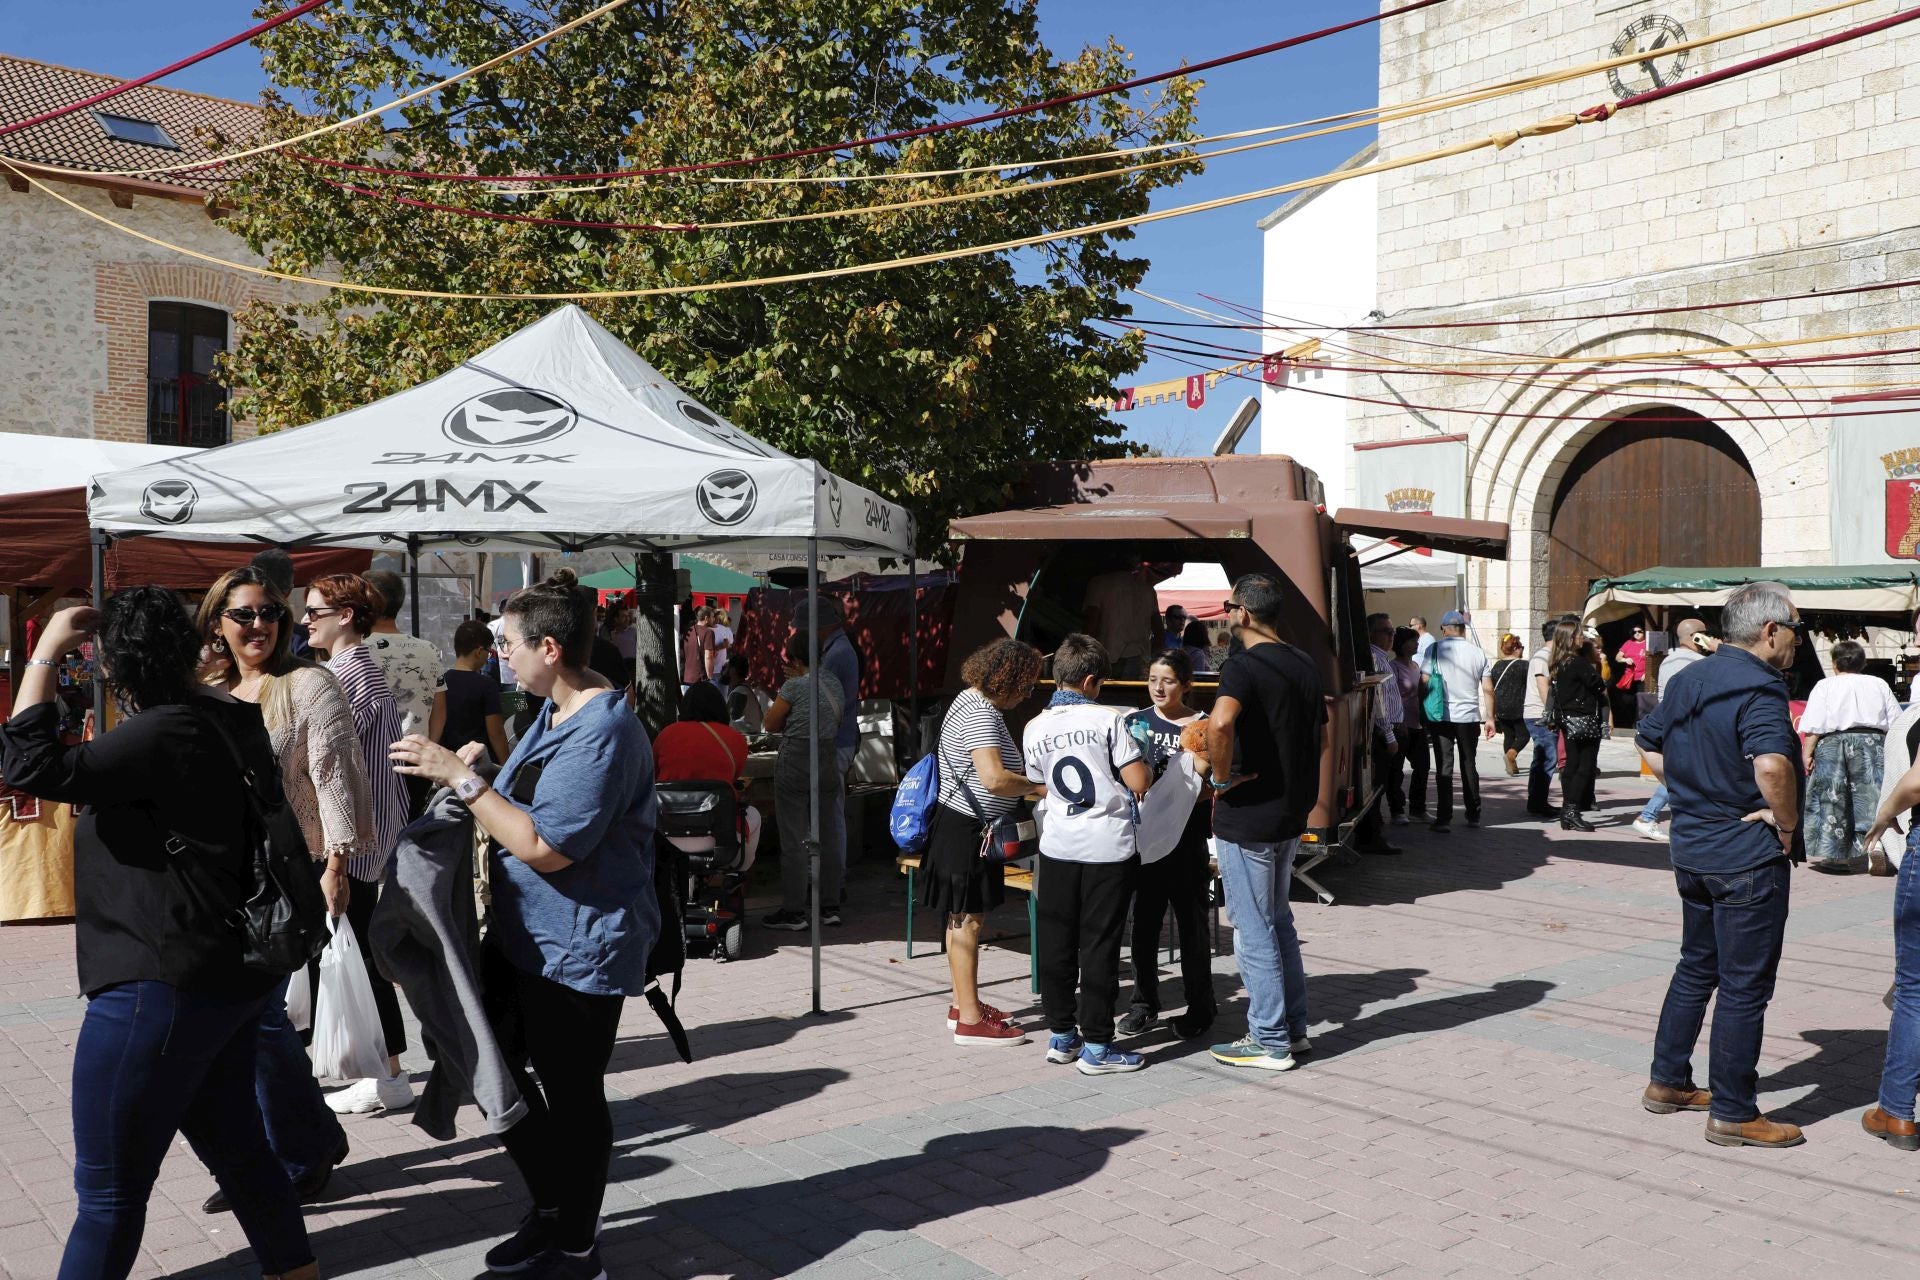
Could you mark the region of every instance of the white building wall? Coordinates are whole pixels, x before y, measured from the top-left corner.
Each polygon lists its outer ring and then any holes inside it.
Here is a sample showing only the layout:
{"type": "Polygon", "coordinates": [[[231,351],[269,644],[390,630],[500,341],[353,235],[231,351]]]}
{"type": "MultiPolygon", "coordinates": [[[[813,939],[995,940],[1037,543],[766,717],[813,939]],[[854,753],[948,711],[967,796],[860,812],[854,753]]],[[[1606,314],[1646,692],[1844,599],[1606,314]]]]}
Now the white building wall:
{"type": "MultiPolygon", "coordinates": [[[[1296,321],[1309,326],[1362,325],[1375,306],[1379,177],[1368,176],[1302,194],[1259,223],[1263,232],[1262,308],[1270,326],[1296,321]]],[[[1347,503],[1351,483],[1348,441],[1347,374],[1317,368],[1289,370],[1285,384],[1263,384],[1259,442],[1263,453],[1289,455],[1315,472],[1322,481],[1330,511],[1347,503]]],[[[1343,335],[1309,328],[1298,330],[1267,329],[1262,335],[1262,352],[1276,352],[1310,338],[1323,338],[1330,363],[1343,364],[1336,349],[1343,335]]],[[[1370,147],[1355,160],[1361,162],[1373,155],[1370,147]]]]}

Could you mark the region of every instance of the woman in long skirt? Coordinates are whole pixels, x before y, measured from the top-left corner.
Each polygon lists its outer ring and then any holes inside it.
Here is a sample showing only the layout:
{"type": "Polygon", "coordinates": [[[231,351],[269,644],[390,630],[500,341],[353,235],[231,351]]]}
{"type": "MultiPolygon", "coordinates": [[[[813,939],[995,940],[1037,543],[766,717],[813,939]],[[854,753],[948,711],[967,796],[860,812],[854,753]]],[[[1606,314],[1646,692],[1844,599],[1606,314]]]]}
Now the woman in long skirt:
{"type": "Polygon", "coordinates": [[[1834,874],[1852,874],[1868,870],[1869,859],[1862,837],[1871,824],[1881,787],[1886,730],[1902,712],[1886,681],[1863,674],[1867,656],[1861,644],[1848,640],[1837,643],[1831,653],[1835,674],[1815,684],[1798,725],[1805,741],[1804,761],[1809,773],[1804,821],[1809,864],[1813,869],[1834,874]]]}

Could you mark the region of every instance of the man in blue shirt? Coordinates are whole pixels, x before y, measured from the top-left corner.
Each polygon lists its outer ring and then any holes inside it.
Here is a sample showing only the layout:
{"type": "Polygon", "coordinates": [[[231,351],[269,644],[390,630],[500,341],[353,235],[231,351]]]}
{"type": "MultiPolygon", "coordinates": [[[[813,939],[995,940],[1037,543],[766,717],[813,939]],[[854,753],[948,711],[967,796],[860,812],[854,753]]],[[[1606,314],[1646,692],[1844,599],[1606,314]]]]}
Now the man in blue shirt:
{"type": "Polygon", "coordinates": [[[1660,704],[1638,727],[1635,744],[1671,796],[1670,855],[1682,903],[1682,951],[1661,1012],[1644,1108],[1655,1113],[1709,1110],[1706,1139],[1719,1146],[1793,1147],[1804,1141],[1798,1126],[1768,1120],[1757,1108],[1757,1070],[1765,1013],[1773,991],[1787,917],[1790,866],[1800,855],[1799,821],[1804,782],[1783,672],[1791,666],[1802,625],[1784,585],[1761,582],[1739,588],[1724,606],[1722,646],[1666,684],[1660,704]],[[1694,1086],[1690,1063],[1708,1002],[1718,992],[1710,1047],[1708,1092],[1694,1086]]]}

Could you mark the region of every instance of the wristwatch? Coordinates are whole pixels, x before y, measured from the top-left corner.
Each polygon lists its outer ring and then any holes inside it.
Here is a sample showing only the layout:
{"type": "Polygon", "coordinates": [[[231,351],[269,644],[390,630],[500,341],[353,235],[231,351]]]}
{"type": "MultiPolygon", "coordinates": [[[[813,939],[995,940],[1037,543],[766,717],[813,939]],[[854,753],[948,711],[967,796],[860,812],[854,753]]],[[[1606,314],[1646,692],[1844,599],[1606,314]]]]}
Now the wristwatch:
{"type": "Polygon", "coordinates": [[[491,783],[476,774],[471,774],[453,784],[454,795],[464,804],[470,804],[491,788],[491,783]]]}

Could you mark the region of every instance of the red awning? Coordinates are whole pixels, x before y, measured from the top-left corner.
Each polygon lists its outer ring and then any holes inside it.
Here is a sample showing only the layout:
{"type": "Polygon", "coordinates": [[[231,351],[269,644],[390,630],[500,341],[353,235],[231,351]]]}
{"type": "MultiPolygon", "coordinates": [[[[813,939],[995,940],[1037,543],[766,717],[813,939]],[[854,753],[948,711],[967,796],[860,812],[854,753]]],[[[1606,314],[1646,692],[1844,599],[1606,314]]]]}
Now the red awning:
{"type": "MultiPolygon", "coordinates": [[[[92,583],[85,490],[77,487],[0,496],[0,587],[56,588],[64,592],[83,593],[92,583]]],[[[105,556],[105,588],[110,591],[126,585],[155,584],[182,590],[203,590],[227,570],[243,565],[268,544],[193,542],[144,537],[112,541],[105,556]]],[[[367,550],[330,548],[293,552],[297,583],[335,572],[364,573],[373,555],[367,550]]]]}

